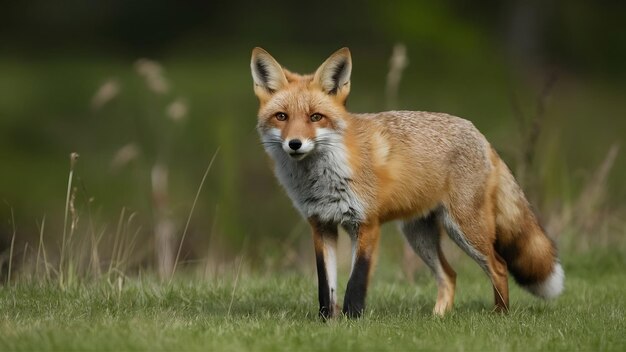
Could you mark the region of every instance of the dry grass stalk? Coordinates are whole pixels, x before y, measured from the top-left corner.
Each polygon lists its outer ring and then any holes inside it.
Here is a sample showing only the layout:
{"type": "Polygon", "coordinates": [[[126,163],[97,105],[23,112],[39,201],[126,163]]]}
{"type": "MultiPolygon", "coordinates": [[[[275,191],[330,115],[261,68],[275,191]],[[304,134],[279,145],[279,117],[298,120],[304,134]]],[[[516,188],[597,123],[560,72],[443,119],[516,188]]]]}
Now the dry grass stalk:
{"type": "Polygon", "coordinates": [[[11,206],[11,213],[12,233],[12,237],[8,261],[8,272],[7,283],[9,284],[11,283],[12,267],[13,257],[14,247],[16,235],[16,228],[14,214],[13,208],[11,206]]]}
{"type": "Polygon", "coordinates": [[[27,254],[29,247],[29,243],[27,242],[25,242],[24,249],[22,253],[22,259],[21,268],[25,268],[26,266],[26,260],[27,254]]]}
{"type": "Polygon", "coordinates": [[[98,249],[99,239],[96,233],[91,206],[95,198],[91,197],[88,197],[85,185],[81,181],[81,187],[84,197],[86,201],[89,228],[90,245],[88,250],[90,254],[89,259],[89,263],[87,268],[87,272],[91,273],[94,278],[97,278],[101,276],[101,265],[99,253],[98,249]]]}
{"type": "Polygon", "coordinates": [[[212,255],[214,251],[214,240],[216,235],[216,231],[218,223],[218,212],[220,206],[216,205],[214,210],[213,219],[209,235],[208,242],[208,247],[205,258],[204,263],[204,269],[202,273],[202,278],[205,279],[210,278],[209,273],[214,275],[216,270],[215,269],[217,266],[214,256],[212,255]]]}
{"type": "Polygon", "coordinates": [[[241,255],[240,258],[237,268],[236,276],[235,277],[235,281],[233,285],[233,289],[231,293],[231,298],[228,309],[227,313],[227,317],[230,317],[230,315],[232,307],[234,301],[235,293],[237,288],[241,270],[242,265],[243,261],[243,255],[241,255]]]}
{"type": "Polygon", "coordinates": [[[556,234],[560,233],[570,226],[573,230],[591,234],[594,230],[600,224],[604,214],[602,210],[602,206],[607,194],[607,189],[606,182],[613,167],[620,148],[619,143],[615,142],[609,149],[603,161],[593,175],[588,181],[581,191],[580,195],[573,205],[564,207],[560,214],[552,217],[548,227],[551,233],[556,234]]]}
{"type": "Polygon", "coordinates": [[[136,61],[135,64],[135,68],[138,74],[143,77],[149,90],[157,94],[162,95],[169,93],[169,85],[166,79],[163,74],[163,68],[158,62],[151,60],[143,58],[136,61]]]}
{"type": "Polygon", "coordinates": [[[129,143],[120,148],[115,154],[111,162],[110,166],[113,171],[117,171],[121,169],[132,161],[138,158],[141,153],[139,147],[134,143],[129,143]]]}
{"type": "MultiPolygon", "coordinates": [[[[399,87],[403,73],[408,64],[408,58],[405,45],[401,43],[397,43],[393,48],[392,54],[389,61],[389,70],[386,79],[386,104],[388,109],[397,109],[399,87]]],[[[413,282],[415,272],[422,266],[422,262],[418,259],[410,245],[407,241],[404,241],[403,248],[402,268],[405,278],[411,282],[413,282]]]]}
{"type": "Polygon", "coordinates": [[[597,214],[599,207],[607,194],[606,182],[617,157],[619,150],[619,145],[616,141],[609,149],[603,161],[583,190],[579,198],[574,207],[574,213],[577,214],[576,218],[578,223],[583,227],[590,228],[593,223],[594,214],[597,214]]]}
{"type": "Polygon", "coordinates": [[[39,278],[40,258],[43,254],[45,273],[46,271],[46,278],[50,281],[50,274],[48,264],[47,256],[44,245],[43,240],[43,236],[45,228],[46,217],[45,214],[39,227],[39,240],[36,259],[35,268],[35,276],[39,278]]]}
{"type": "Polygon", "coordinates": [[[79,216],[75,206],[77,188],[73,186],[69,204],[70,220],[71,218],[70,225],[70,229],[68,241],[71,243],[75,232],[78,226],[79,216]]]}
{"type": "Polygon", "coordinates": [[[514,115],[517,119],[523,134],[522,139],[522,144],[519,150],[518,160],[516,172],[516,178],[521,187],[529,194],[530,201],[535,200],[538,191],[535,183],[530,175],[535,159],[538,141],[545,123],[546,110],[549,99],[551,95],[557,79],[557,75],[553,73],[549,75],[538,97],[535,112],[530,121],[525,117],[514,95],[511,93],[511,102],[514,115]]]}
{"type": "Polygon", "coordinates": [[[178,98],[168,105],[166,109],[166,114],[171,120],[175,122],[179,122],[185,119],[188,113],[188,105],[182,98],[178,98]]]}
{"type": "Polygon", "coordinates": [[[92,109],[96,110],[101,108],[115,98],[119,94],[120,90],[120,85],[117,79],[111,78],[106,81],[99,87],[97,91],[94,95],[91,100],[91,104],[92,109]]]}
{"type": "Polygon", "coordinates": [[[124,222],[126,209],[124,206],[121,211],[116,230],[112,249],[111,254],[109,261],[109,265],[107,273],[111,273],[113,270],[115,262],[114,258],[117,251],[118,246],[120,246],[119,242],[121,237],[123,222],[124,222]]]}
{"type": "Polygon", "coordinates": [[[152,185],[152,193],[155,222],[155,226],[154,230],[156,250],[156,257],[159,277],[162,279],[170,279],[174,266],[174,257],[175,250],[174,241],[175,225],[171,218],[170,214],[168,194],[168,169],[163,163],[158,163],[153,166],[151,175],[152,185]]]}
{"type": "Polygon", "coordinates": [[[73,181],[74,169],[79,157],[79,153],[74,152],[70,154],[70,170],[69,172],[67,189],[65,207],[64,224],[62,238],[62,242],[58,273],[59,273],[59,282],[63,288],[64,278],[63,274],[65,272],[64,268],[66,251],[67,243],[67,226],[68,216],[70,209],[71,193],[73,181]]]}
{"type": "MultiPolygon", "coordinates": [[[[127,245],[124,246],[124,251],[120,252],[119,261],[118,259],[119,265],[123,272],[127,272],[126,271],[131,263],[131,257],[132,259],[135,252],[135,248],[140,232],[141,234],[142,227],[138,226],[127,245]]],[[[134,212],[129,219],[129,223],[131,222],[135,214],[134,212]]]]}
{"type": "MultiPolygon", "coordinates": [[[[110,254],[109,265],[105,274],[110,285],[115,285],[116,280],[120,277],[126,277],[125,273],[131,263],[131,259],[136,258],[145,258],[149,246],[145,246],[143,253],[137,253],[135,246],[142,229],[140,225],[135,227],[135,220],[138,214],[134,211],[128,215],[127,209],[123,207],[119,217],[114,237],[113,244],[110,254]]],[[[100,241],[105,231],[102,231],[96,240],[96,246],[100,241]]]]}
{"type": "Polygon", "coordinates": [[[401,81],[404,69],[408,66],[408,58],[406,52],[406,45],[399,43],[394,46],[392,54],[390,58],[389,65],[390,65],[386,80],[386,101],[388,109],[393,109],[397,106],[400,81],[401,81]]]}

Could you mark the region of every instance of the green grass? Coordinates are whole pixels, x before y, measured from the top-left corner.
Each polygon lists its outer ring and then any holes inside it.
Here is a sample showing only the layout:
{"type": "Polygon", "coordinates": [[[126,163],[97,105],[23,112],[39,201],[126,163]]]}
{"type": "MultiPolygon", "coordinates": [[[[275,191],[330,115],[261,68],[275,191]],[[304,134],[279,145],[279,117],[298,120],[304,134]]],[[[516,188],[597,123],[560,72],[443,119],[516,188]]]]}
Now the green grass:
{"type": "Polygon", "coordinates": [[[52,284],[20,283],[0,289],[0,350],[187,350],[218,351],[265,350],[277,351],[310,350],[417,350],[626,350],[624,290],[626,279],[622,272],[626,261],[619,251],[596,251],[563,259],[567,277],[565,293],[557,301],[546,302],[533,298],[512,284],[511,296],[512,310],[507,316],[491,312],[491,290],[485,277],[464,259],[455,265],[460,269],[455,310],[443,319],[433,317],[430,312],[437,294],[434,282],[426,272],[419,274],[416,285],[399,279],[396,270],[384,264],[374,277],[364,318],[354,321],[344,319],[323,323],[317,317],[316,282],[312,274],[244,274],[235,282],[234,277],[206,281],[180,277],[170,286],[158,284],[152,278],[128,279],[121,287],[103,282],[84,284],[62,291],[52,284]]]}

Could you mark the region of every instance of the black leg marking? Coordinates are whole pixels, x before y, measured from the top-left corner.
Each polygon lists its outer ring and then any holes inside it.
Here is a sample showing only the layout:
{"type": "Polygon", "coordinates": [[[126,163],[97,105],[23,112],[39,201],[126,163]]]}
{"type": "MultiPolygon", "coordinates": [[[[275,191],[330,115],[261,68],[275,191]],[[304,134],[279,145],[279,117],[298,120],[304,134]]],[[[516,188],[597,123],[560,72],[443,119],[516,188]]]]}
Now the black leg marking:
{"type": "Polygon", "coordinates": [[[325,265],[323,253],[316,253],[316,259],[318,278],[318,283],[319,311],[319,316],[324,319],[328,319],[332,317],[332,311],[335,307],[332,307],[331,297],[325,265]]]}
{"type": "Polygon", "coordinates": [[[370,259],[359,256],[356,260],[351,276],[349,280],[344,300],[343,313],[350,318],[359,318],[363,313],[365,306],[365,301],[369,277],[370,266],[371,264],[370,259]]]}

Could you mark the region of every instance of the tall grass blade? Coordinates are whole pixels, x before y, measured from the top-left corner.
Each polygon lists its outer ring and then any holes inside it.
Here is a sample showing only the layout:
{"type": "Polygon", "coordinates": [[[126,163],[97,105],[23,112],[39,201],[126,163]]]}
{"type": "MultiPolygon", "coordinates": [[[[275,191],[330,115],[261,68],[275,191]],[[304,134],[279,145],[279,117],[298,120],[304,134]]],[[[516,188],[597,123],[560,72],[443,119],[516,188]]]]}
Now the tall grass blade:
{"type": "Polygon", "coordinates": [[[12,207],[11,206],[11,211],[12,233],[12,237],[9,256],[8,269],[8,273],[7,282],[10,286],[11,280],[12,270],[12,266],[14,247],[15,240],[16,234],[16,227],[15,222],[14,211],[12,207]]]}
{"type": "Polygon", "coordinates": [[[63,288],[63,268],[65,256],[67,231],[68,213],[69,213],[71,192],[73,179],[74,169],[76,163],[79,157],[79,153],[74,152],[70,154],[70,168],[67,187],[65,207],[64,220],[64,224],[62,238],[62,242],[61,253],[59,261],[59,282],[63,288]]]}

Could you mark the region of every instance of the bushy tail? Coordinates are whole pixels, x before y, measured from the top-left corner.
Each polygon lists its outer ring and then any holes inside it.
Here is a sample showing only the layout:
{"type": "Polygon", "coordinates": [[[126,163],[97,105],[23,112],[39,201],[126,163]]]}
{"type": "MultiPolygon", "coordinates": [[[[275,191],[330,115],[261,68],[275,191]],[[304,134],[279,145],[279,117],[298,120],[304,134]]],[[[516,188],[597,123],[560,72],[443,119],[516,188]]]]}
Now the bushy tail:
{"type": "Polygon", "coordinates": [[[507,263],[508,269],[518,284],[536,296],[546,299],[556,297],[562,292],[564,285],[564,272],[559,262],[555,245],[547,236],[539,224],[520,188],[515,181],[513,175],[503,162],[499,161],[499,169],[500,173],[499,186],[496,197],[496,229],[497,233],[496,250],[500,256],[504,258],[507,263]]]}

